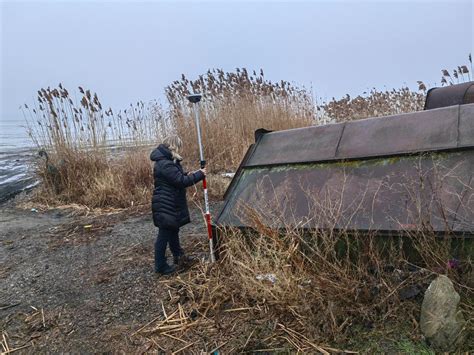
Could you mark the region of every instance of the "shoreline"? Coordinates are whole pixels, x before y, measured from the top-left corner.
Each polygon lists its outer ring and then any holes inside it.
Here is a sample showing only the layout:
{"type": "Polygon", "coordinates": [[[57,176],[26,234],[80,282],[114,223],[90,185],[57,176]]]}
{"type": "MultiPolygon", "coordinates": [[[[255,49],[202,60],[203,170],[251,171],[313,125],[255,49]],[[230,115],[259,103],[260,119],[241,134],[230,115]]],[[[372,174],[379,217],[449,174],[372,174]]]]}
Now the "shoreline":
{"type": "Polygon", "coordinates": [[[0,151],[0,203],[7,201],[19,194],[25,191],[28,191],[37,186],[38,182],[34,175],[32,168],[36,156],[34,147],[17,147],[19,148],[10,149],[6,151],[0,151]]]}
{"type": "MultiPolygon", "coordinates": [[[[5,149],[0,146],[0,203],[10,200],[20,193],[29,191],[39,184],[39,182],[31,168],[38,159],[37,153],[39,148],[35,146],[24,146],[12,147],[5,149]]],[[[113,154],[120,154],[124,151],[131,148],[150,148],[154,146],[153,144],[145,144],[138,146],[134,145],[126,146],[122,146],[112,141],[106,145],[98,148],[107,150],[113,154]]]]}

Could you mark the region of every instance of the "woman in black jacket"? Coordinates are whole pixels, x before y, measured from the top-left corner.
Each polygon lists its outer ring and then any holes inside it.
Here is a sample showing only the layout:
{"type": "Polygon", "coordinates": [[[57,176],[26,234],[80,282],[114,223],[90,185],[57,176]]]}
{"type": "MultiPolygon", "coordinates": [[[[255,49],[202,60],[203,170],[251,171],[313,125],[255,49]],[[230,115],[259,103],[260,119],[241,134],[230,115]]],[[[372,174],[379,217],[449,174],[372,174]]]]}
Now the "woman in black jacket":
{"type": "Polygon", "coordinates": [[[184,225],[190,222],[190,217],[186,197],[186,188],[195,184],[204,179],[206,173],[205,169],[201,169],[193,173],[185,173],[180,163],[182,159],[178,152],[182,146],[181,139],[177,136],[169,136],[155,149],[151,152],[150,159],[155,162],[153,171],[154,177],[154,190],[152,200],[152,210],[154,225],[159,228],[158,236],[155,243],[155,272],[163,274],[170,274],[176,271],[176,266],[167,264],[165,253],[167,245],[169,246],[174,258],[174,265],[183,264],[189,261],[180,245],[179,238],[179,228],[184,225]]]}

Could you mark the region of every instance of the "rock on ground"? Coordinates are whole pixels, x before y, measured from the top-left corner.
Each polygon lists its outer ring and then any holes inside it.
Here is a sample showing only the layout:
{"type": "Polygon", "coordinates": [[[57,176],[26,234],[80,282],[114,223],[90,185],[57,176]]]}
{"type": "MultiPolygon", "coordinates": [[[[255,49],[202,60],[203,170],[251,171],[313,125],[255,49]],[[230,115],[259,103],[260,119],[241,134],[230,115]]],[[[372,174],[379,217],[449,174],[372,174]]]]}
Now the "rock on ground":
{"type": "Polygon", "coordinates": [[[463,340],[461,334],[465,322],[462,314],[458,307],[460,300],[460,296],[455,290],[451,281],[446,275],[439,275],[430,285],[425,293],[421,310],[421,329],[428,342],[437,350],[444,351],[454,350],[458,344],[463,340]]]}

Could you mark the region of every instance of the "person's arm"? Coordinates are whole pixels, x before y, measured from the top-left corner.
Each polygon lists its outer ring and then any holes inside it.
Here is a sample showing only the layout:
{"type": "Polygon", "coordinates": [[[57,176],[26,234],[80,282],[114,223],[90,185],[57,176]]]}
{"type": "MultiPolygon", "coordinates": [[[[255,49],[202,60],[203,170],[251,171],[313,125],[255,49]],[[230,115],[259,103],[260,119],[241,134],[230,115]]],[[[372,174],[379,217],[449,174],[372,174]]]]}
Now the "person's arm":
{"type": "Polygon", "coordinates": [[[163,165],[162,173],[166,180],[173,185],[180,188],[187,187],[191,186],[204,179],[205,175],[201,170],[199,170],[193,173],[188,173],[187,175],[183,174],[179,168],[178,168],[174,163],[170,162],[163,165]]]}

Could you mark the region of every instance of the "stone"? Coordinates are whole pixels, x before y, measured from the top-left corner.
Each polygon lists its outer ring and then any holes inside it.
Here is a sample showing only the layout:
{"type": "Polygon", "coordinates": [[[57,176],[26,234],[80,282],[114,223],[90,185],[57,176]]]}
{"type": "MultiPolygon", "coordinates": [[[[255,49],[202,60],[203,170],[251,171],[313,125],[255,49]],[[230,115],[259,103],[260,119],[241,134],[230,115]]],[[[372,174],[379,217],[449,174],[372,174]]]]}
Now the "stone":
{"type": "Polygon", "coordinates": [[[462,332],[465,321],[461,311],[458,308],[460,300],[460,296],[455,290],[451,281],[446,275],[439,275],[436,279],[432,281],[425,293],[421,309],[421,317],[420,322],[421,330],[427,341],[434,349],[441,351],[453,351],[462,341],[462,332]]]}

